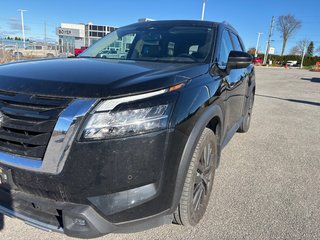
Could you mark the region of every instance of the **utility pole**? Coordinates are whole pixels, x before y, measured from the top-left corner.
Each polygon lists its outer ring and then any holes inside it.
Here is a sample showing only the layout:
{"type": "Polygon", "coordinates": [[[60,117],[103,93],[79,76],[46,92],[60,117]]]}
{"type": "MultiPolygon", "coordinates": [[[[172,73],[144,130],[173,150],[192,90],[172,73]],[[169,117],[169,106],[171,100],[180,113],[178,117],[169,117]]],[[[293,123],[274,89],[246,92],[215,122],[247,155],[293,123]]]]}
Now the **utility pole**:
{"type": "Polygon", "coordinates": [[[23,37],[22,35],[23,39],[23,41],[24,49],[26,47],[25,42],[25,37],[24,22],[24,12],[28,10],[18,9],[19,12],[20,10],[21,20],[22,33],[23,37]]]}
{"type": "Polygon", "coordinates": [[[207,0],[203,0],[202,10],[202,14],[201,18],[202,22],[204,20],[205,8],[207,0]]]}
{"type": "Polygon", "coordinates": [[[275,22],[274,17],[273,15],[272,18],[272,19],[270,27],[268,40],[267,45],[266,52],[264,58],[263,64],[265,65],[267,61],[268,57],[268,55],[270,47],[271,39],[272,35],[275,22]]]}
{"type": "Polygon", "coordinates": [[[263,33],[258,32],[258,37],[255,51],[255,57],[259,56],[258,55],[258,51],[259,45],[260,37],[263,33]]]}

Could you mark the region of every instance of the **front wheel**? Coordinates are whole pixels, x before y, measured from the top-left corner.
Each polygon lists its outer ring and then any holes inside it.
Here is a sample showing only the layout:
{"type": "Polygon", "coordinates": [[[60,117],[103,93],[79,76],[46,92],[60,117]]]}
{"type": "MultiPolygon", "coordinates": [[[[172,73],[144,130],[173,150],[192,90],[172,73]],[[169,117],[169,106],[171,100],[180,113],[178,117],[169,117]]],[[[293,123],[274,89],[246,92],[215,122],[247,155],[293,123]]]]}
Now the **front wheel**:
{"type": "Polygon", "coordinates": [[[205,128],[200,138],[192,157],[185,181],[184,186],[179,205],[174,215],[174,223],[186,226],[195,226],[203,217],[207,208],[207,207],[212,189],[217,159],[217,142],[216,137],[212,130],[205,128]]]}

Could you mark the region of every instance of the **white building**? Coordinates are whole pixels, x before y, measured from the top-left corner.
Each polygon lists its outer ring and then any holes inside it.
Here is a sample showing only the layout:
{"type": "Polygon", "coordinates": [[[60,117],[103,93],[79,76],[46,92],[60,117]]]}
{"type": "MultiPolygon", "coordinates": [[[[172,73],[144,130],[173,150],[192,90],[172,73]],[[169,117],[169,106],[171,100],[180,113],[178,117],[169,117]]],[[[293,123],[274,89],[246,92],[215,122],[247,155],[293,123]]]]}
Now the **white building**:
{"type": "Polygon", "coordinates": [[[117,29],[116,27],[103,25],[96,25],[92,23],[84,24],[62,23],[61,22],[61,26],[56,29],[56,33],[59,38],[59,43],[62,48],[66,49],[71,52],[73,52],[74,48],[88,47],[104,36],[113,31],[117,29]]]}

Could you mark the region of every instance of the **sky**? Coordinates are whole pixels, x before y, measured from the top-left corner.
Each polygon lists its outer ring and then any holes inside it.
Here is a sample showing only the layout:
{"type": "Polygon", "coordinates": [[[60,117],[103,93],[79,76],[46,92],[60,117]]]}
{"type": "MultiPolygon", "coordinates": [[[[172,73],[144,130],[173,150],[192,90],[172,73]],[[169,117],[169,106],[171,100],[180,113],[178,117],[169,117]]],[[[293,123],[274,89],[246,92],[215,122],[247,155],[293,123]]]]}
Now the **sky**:
{"type": "MultiPolygon", "coordinates": [[[[19,9],[26,9],[24,20],[26,28],[26,38],[44,40],[44,24],[46,21],[47,31],[47,37],[52,40],[56,40],[55,28],[59,26],[61,22],[74,23],[86,23],[91,22],[95,24],[110,25],[119,27],[135,22],[140,18],[150,18],[158,20],[177,19],[201,19],[202,0],[115,0],[111,1],[105,0],[54,0],[0,0],[1,4],[0,11],[0,36],[22,36],[19,9]]],[[[247,48],[256,47],[258,32],[262,32],[259,48],[260,52],[265,51],[268,34],[272,16],[276,18],[281,15],[293,14],[297,19],[302,20],[302,27],[288,42],[286,53],[300,40],[305,39],[314,41],[316,48],[320,46],[320,0],[272,0],[266,1],[254,0],[230,0],[226,1],[208,0],[206,5],[205,20],[212,21],[226,21],[237,29],[247,48]]],[[[271,47],[275,47],[275,53],[280,54],[282,43],[281,34],[274,28],[271,47]]]]}

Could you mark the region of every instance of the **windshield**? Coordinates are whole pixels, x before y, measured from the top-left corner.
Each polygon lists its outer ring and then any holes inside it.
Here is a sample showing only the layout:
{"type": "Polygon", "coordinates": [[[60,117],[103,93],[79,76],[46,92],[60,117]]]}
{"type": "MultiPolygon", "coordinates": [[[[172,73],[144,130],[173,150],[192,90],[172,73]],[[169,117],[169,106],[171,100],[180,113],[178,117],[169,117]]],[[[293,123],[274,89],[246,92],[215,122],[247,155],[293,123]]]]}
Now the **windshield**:
{"type": "Polygon", "coordinates": [[[214,33],[214,29],[206,27],[172,26],[168,27],[160,26],[151,26],[153,27],[137,28],[131,28],[129,27],[121,28],[109,34],[82,53],[79,57],[112,59],[123,60],[149,61],[170,62],[186,62],[190,63],[199,62],[205,62],[209,55],[213,45],[214,33]]]}

